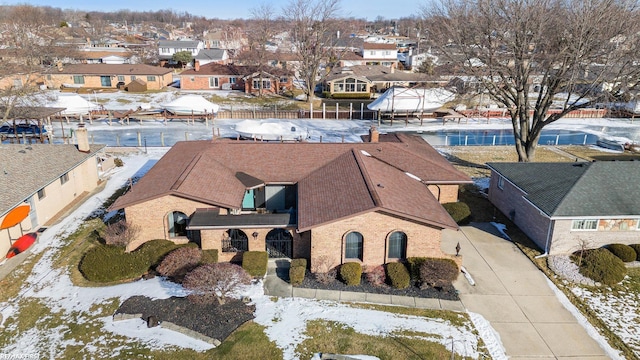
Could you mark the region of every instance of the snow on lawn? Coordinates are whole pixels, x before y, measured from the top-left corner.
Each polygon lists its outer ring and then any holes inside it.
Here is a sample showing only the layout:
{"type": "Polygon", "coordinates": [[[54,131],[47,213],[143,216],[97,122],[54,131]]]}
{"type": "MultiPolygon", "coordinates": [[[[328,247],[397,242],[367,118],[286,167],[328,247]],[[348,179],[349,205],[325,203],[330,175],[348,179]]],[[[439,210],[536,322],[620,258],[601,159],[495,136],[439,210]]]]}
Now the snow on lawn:
{"type": "Polygon", "coordinates": [[[266,327],[265,333],[283,352],[283,359],[296,359],[296,348],[308,337],[304,334],[308,321],[322,320],[344,324],[354,329],[358,333],[374,336],[401,336],[393,332],[408,331],[414,331],[424,333],[423,340],[440,343],[449,348],[452,337],[454,341],[454,350],[457,354],[468,356],[475,359],[479,358],[478,347],[478,336],[472,333],[473,328],[463,328],[455,326],[444,320],[396,314],[375,310],[363,309],[336,302],[296,298],[280,298],[274,301],[264,295],[253,299],[256,305],[256,315],[255,322],[266,327]]]}
{"type": "MultiPolygon", "coordinates": [[[[626,344],[633,350],[636,356],[640,357],[640,294],[633,291],[591,291],[588,287],[571,287],[572,292],[589,306],[606,325],[612,331],[626,344]]],[[[622,287],[632,280],[627,276],[622,283],[622,287]]]]}
{"type": "MultiPolygon", "coordinates": [[[[19,300],[40,299],[40,304],[48,308],[52,316],[60,316],[60,324],[54,328],[48,328],[42,324],[16,334],[3,350],[4,354],[32,353],[41,355],[45,350],[52,359],[62,356],[69,347],[81,345],[91,356],[106,356],[105,352],[107,348],[110,356],[116,356],[133,345],[121,338],[131,338],[152,349],[180,346],[200,351],[211,349],[211,345],[162,328],[148,329],[144,321],[137,319],[113,322],[111,314],[105,314],[102,307],[116,299],[120,302],[133,295],[144,295],[153,298],[163,298],[186,295],[182,287],[158,277],[120,285],[100,287],[79,287],[73,285],[67,271],[52,266],[57,252],[63,245],[64,238],[73,233],[88,215],[100,207],[105,200],[131,178],[141,176],[166,150],[151,149],[150,153],[125,157],[125,166],[113,173],[104,190],[90,198],[70,215],[44,232],[31,250],[35,253],[46,252],[34,267],[17,299],[9,303],[0,304],[4,321],[14,316],[20,316],[21,310],[19,300]],[[85,326],[90,340],[85,344],[72,336],[71,324],[85,326]]],[[[256,322],[266,326],[268,336],[282,348],[287,359],[295,359],[295,348],[303,339],[307,321],[317,319],[341,322],[362,333],[379,336],[391,335],[394,331],[413,330],[429,334],[425,339],[449,346],[451,337],[455,338],[454,349],[458,354],[479,358],[478,345],[479,339],[470,323],[463,327],[457,327],[443,320],[393,314],[374,310],[359,309],[338,303],[300,299],[280,299],[275,302],[263,294],[262,282],[244,289],[256,304],[256,322]]],[[[482,338],[488,349],[501,348],[499,341],[492,337],[482,338]]],[[[6,333],[17,332],[16,321],[5,327],[6,333]]],[[[49,315],[41,319],[46,322],[49,315]]]]}

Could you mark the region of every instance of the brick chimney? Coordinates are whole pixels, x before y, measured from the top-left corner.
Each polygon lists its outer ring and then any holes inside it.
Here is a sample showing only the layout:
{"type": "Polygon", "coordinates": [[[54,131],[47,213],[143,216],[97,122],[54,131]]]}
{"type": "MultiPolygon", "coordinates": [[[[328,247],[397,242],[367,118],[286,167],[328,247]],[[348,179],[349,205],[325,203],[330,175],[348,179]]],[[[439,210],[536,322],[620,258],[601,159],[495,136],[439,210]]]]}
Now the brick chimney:
{"type": "Polygon", "coordinates": [[[369,131],[369,142],[374,143],[378,143],[379,141],[379,133],[376,127],[372,125],[369,131]]]}
{"type": "Polygon", "coordinates": [[[196,72],[200,70],[200,65],[199,60],[195,60],[194,63],[194,69],[196,72]]]}
{"type": "Polygon", "coordinates": [[[76,132],[77,147],[80,152],[89,153],[90,151],[90,147],[89,143],[88,132],[86,128],[84,123],[79,123],[76,132]]]}

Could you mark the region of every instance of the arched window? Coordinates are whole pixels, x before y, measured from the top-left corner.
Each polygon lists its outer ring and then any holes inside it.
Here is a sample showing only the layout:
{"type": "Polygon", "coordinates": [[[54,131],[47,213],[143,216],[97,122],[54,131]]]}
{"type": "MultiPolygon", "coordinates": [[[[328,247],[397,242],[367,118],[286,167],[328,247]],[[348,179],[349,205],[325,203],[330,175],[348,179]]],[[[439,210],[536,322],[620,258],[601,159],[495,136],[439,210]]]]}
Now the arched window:
{"type": "Polygon", "coordinates": [[[388,242],[388,258],[393,258],[402,259],[406,258],[407,236],[404,232],[399,231],[395,231],[389,235],[388,242]]]}
{"type": "Polygon", "coordinates": [[[222,252],[231,252],[248,251],[248,238],[245,232],[241,230],[237,229],[230,229],[225,232],[227,236],[222,242],[222,252]]]}
{"type": "Polygon", "coordinates": [[[187,236],[187,232],[186,228],[188,223],[188,216],[180,211],[175,211],[168,214],[167,219],[169,237],[171,238],[187,236]]]}
{"type": "Polygon", "coordinates": [[[351,232],[346,235],[345,240],[345,259],[356,259],[363,260],[363,236],[358,232],[351,232]]]}

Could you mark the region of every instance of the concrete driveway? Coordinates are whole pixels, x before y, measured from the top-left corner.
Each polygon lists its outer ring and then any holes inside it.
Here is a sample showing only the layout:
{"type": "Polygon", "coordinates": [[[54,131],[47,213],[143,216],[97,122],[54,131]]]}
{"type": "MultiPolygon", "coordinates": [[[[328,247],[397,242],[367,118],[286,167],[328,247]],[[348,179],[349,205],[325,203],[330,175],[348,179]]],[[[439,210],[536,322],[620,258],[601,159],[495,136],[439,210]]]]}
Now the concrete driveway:
{"type": "Polygon", "coordinates": [[[461,231],[445,231],[443,235],[442,248],[446,253],[455,253],[455,246],[459,242],[463,259],[463,264],[476,282],[472,287],[464,276],[460,276],[454,285],[460,292],[461,302],[469,311],[480,314],[485,317],[499,334],[508,356],[512,359],[524,360],[529,359],[608,359],[604,351],[595,340],[591,338],[570,312],[564,308],[548,285],[545,275],[511,242],[502,238],[490,223],[474,223],[463,227],[461,231]]]}

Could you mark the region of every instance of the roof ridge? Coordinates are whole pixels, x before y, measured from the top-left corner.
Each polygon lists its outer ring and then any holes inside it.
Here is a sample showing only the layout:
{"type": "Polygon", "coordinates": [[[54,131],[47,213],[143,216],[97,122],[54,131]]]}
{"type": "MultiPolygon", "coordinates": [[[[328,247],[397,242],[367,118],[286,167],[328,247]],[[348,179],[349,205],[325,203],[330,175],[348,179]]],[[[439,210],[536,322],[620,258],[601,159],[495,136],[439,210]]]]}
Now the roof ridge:
{"type": "Polygon", "coordinates": [[[169,188],[170,191],[174,191],[179,192],[178,190],[179,188],[185,180],[197,163],[199,162],[202,157],[202,153],[200,152],[195,156],[193,157],[189,163],[182,172],[178,178],[169,188]]]}
{"type": "MultiPolygon", "coordinates": [[[[567,191],[565,193],[561,200],[559,201],[552,214],[549,215],[554,216],[562,207],[565,202],[570,196],[573,192],[576,187],[576,185],[582,181],[585,177],[586,174],[591,170],[592,164],[593,163],[587,163],[588,165],[586,170],[580,174],[580,175],[577,179],[571,186],[571,188],[567,191]]],[[[573,166],[576,166],[575,162],[573,166]]],[[[585,164],[583,163],[577,163],[580,164],[585,164]]]]}
{"type": "MultiPolygon", "coordinates": [[[[361,153],[364,150],[359,150],[355,148],[351,148],[350,150],[354,157],[357,165],[363,177],[363,179],[367,188],[376,207],[381,207],[383,206],[381,198],[377,192],[372,180],[366,169],[366,166],[362,160],[361,156],[368,156],[361,153]]],[[[369,154],[369,156],[386,164],[386,162],[380,160],[369,154]]]]}

